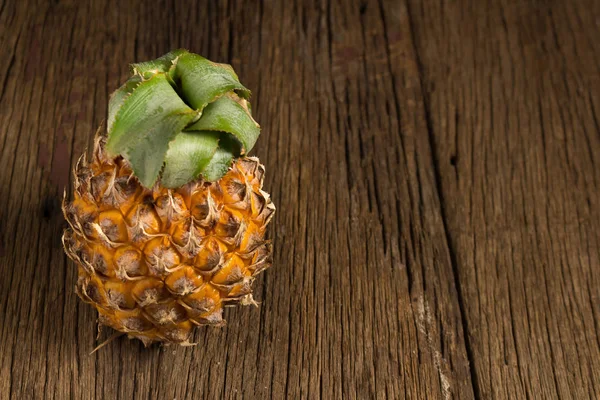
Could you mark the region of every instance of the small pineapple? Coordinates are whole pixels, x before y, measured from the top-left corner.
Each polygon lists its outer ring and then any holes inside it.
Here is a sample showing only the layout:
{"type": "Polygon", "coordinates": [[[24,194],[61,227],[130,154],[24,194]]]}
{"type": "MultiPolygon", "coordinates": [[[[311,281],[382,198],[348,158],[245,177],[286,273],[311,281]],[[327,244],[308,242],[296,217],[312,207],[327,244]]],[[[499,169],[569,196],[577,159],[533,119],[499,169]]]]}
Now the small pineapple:
{"type": "Polygon", "coordinates": [[[83,154],[74,169],[74,198],[72,202],[63,201],[63,213],[69,225],[63,236],[64,251],[78,266],[77,294],[98,310],[100,322],[147,344],[155,342],[188,344],[195,325],[223,325],[222,306],[233,303],[254,304],[251,288],[254,278],[271,264],[271,243],[264,239],[266,227],[276,210],[267,193],[262,190],[264,170],[258,159],[247,156],[261,131],[251,115],[248,89],[242,86],[230,65],[214,63],[186,50],[176,50],[152,61],[132,65],[133,76],[110,97],[106,135],[99,130],[90,162],[83,154]]]}

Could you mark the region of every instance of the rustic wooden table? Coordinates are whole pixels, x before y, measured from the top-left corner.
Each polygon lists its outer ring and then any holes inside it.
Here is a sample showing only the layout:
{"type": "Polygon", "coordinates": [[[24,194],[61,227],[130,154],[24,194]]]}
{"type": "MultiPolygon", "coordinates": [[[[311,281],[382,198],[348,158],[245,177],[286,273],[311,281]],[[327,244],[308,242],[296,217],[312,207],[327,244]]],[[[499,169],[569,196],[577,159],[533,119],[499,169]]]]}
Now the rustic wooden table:
{"type": "Polygon", "coordinates": [[[575,399],[600,398],[600,73],[600,1],[423,1],[419,0],[255,2],[132,2],[3,0],[0,5],[0,241],[0,398],[149,399],[223,398],[326,399],[413,398],[434,399],[575,399]],[[77,271],[61,250],[60,235],[65,225],[59,207],[63,189],[70,190],[70,166],[91,142],[96,127],[105,119],[108,95],[128,76],[127,63],[148,59],[180,46],[232,65],[253,93],[254,113],[264,129],[255,152],[267,166],[266,186],[279,209],[270,232],[275,244],[274,266],[255,283],[260,308],[245,307],[226,310],[227,328],[197,329],[194,348],[150,347],[122,337],[89,356],[96,343],[96,313],[73,294],[77,271]]]}

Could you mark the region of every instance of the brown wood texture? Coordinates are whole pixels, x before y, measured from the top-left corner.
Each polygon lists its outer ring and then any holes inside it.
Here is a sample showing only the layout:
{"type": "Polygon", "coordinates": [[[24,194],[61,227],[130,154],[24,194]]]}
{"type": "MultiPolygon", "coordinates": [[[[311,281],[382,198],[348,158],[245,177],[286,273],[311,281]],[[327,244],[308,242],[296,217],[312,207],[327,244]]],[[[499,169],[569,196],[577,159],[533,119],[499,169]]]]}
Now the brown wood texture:
{"type": "Polygon", "coordinates": [[[10,1],[0,2],[0,226],[0,399],[33,399],[221,399],[380,399],[571,399],[600,398],[600,41],[600,3],[593,1],[451,1],[387,0],[355,2],[349,0],[272,2],[10,1]],[[228,308],[226,328],[199,328],[194,336],[197,347],[149,347],[121,337],[90,356],[89,351],[112,334],[105,329],[96,341],[96,313],[75,296],[76,270],[61,249],[60,236],[65,225],[59,208],[63,190],[71,191],[70,168],[91,143],[95,131],[105,117],[108,96],[128,75],[127,63],[153,58],[182,46],[216,61],[231,63],[246,86],[253,90],[253,112],[264,130],[254,152],[267,167],[265,186],[279,208],[269,233],[275,244],[274,266],[256,280],[255,295],[261,306],[228,308]]]}

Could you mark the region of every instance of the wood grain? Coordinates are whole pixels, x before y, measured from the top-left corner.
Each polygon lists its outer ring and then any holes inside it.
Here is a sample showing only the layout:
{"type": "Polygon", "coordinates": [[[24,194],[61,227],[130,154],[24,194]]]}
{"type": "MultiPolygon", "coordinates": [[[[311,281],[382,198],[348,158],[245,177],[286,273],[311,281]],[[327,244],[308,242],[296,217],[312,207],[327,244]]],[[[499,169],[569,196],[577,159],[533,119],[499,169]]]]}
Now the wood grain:
{"type": "Polygon", "coordinates": [[[351,399],[596,398],[600,396],[599,186],[600,164],[600,57],[598,5],[591,1],[542,3],[534,1],[446,2],[403,0],[356,1],[220,2],[3,1],[0,12],[0,188],[0,398],[98,399],[295,398],[351,399]],[[63,191],[71,192],[70,167],[88,145],[104,117],[109,94],[128,76],[127,63],[153,58],[177,47],[184,47],[216,61],[231,63],[246,86],[253,90],[253,112],[263,131],[254,152],[267,167],[265,186],[278,208],[270,233],[275,245],[274,267],[259,277],[254,292],[261,305],[226,310],[227,328],[198,328],[195,348],[151,347],[121,337],[90,356],[90,350],[113,333],[105,329],[96,341],[96,313],[73,294],[77,271],[61,250],[60,237],[64,224],[59,206],[63,191]]]}
{"type": "Polygon", "coordinates": [[[598,277],[600,246],[600,132],[597,118],[600,104],[600,44],[594,39],[600,32],[598,21],[600,6],[597,2],[474,2],[470,7],[443,3],[426,7],[413,0],[410,7],[426,93],[427,112],[437,174],[440,178],[444,220],[448,227],[450,248],[459,272],[457,281],[468,328],[468,344],[474,366],[472,378],[476,394],[483,398],[600,398],[600,281],[598,277]]]}

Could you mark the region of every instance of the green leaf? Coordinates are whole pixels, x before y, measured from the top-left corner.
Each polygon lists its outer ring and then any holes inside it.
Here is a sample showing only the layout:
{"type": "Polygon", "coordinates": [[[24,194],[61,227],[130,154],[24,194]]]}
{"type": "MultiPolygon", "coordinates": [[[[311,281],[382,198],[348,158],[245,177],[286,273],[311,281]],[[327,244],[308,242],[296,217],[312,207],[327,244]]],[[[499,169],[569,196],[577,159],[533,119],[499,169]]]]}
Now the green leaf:
{"type": "Polygon", "coordinates": [[[206,181],[213,182],[218,180],[227,172],[231,165],[234,157],[234,150],[236,143],[229,135],[220,135],[219,147],[208,164],[202,172],[202,176],[206,181]]]}
{"type": "Polygon", "coordinates": [[[201,111],[210,103],[227,92],[234,91],[244,98],[249,98],[251,92],[243,86],[239,81],[237,76],[229,65],[214,63],[198,55],[191,53],[187,53],[180,56],[174,69],[170,74],[172,78],[176,83],[181,93],[188,104],[197,110],[201,111]]]}
{"type": "Polygon", "coordinates": [[[117,113],[120,108],[125,100],[133,91],[142,80],[139,76],[131,76],[125,84],[111,94],[109,101],[108,110],[107,131],[111,130],[117,113]]]}
{"type": "Polygon", "coordinates": [[[204,179],[212,181],[220,179],[228,170],[234,157],[243,155],[253,148],[261,129],[251,116],[250,105],[247,101],[251,92],[241,84],[231,66],[212,62],[198,55],[179,49],[147,62],[132,64],[134,75],[111,96],[107,124],[108,138],[106,149],[113,156],[120,154],[131,164],[134,173],[145,187],[152,187],[163,169],[162,184],[169,187],[181,186],[203,174],[204,179]]]}
{"type": "Polygon", "coordinates": [[[160,172],[170,141],[186,126],[196,118],[198,113],[187,106],[181,99],[168,82],[164,73],[155,74],[150,80],[141,82],[125,100],[116,115],[108,136],[106,148],[110,153],[123,155],[130,163],[135,174],[143,185],[147,187],[152,187],[160,172]]]}
{"type": "Polygon", "coordinates": [[[165,165],[161,179],[161,184],[166,187],[173,188],[179,187],[197,178],[205,167],[209,164],[219,146],[219,134],[216,132],[184,132],[177,135],[174,140],[170,143],[166,156],[165,165]]]}
{"type": "Polygon", "coordinates": [[[260,133],[260,127],[252,117],[244,105],[245,100],[237,99],[235,97],[226,95],[209,104],[205,109],[200,119],[188,128],[188,130],[199,130],[220,131],[230,133],[238,140],[241,145],[241,154],[245,154],[251,150],[256,142],[260,133]]]}
{"type": "Polygon", "coordinates": [[[145,62],[137,63],[132,64],[131,66],[135,74],[142,76],[146,79],[150,78],[153,75],[160,72],[168,72],[176,58],[188,53],[188,51],[184,49],[178,49],[170,52],[156,59],[145,62]]]}

